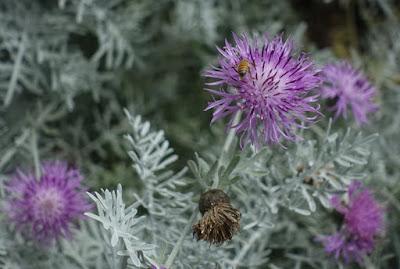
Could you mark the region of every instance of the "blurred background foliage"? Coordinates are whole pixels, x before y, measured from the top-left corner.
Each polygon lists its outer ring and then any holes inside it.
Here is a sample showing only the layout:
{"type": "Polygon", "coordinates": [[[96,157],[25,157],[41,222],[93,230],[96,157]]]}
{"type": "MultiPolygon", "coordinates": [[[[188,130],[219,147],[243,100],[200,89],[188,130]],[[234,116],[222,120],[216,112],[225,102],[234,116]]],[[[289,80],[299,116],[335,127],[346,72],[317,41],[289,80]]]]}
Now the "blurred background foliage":
{"type": "MultiPolygon", "coordinates": [[[[214,140],[218,137],[209,126],[209,113],[202,112],[209,98],[202,90],[204,82],[201,73],[203,69],[216,61],[216,45],[221,46],[226,38],[230,37],[232,32],[268,32],[272,35],[281,31],[294,38],[303,49],[310,49],[322,54],[330,53],[340,58],[366,54],[370,48],[368,40],[376,29],[386,29],[389,23],[396,24],[399,10],[394,1],[319,1],[315,0],[275,1],[166,1],[108,1],[72,0],[42,1],[2,1],[1,32],[1,95],[3,99],[3,116],[12,136],[20,135],[21,127],[38,129],[40,134],[39,144],[47,149],[47,153],[41,150],[41,155],[59,153],[72,160],[93,165],[92,160],[97,160],[90,174],[96,179],[111,171],[117,172],[122,169],[121,163],[126,163],[124,151],[119,148],[117,137],[126,131],[126,125],[121,118],[121,107],[130,107],[164,129],[181,159],[180,166],[192,155],[193,150],[201,151],[208,147],[208,136],[214,140]],[[56,143],[48,143],[48,138],[56,143]]],[[[369,65],[373,68],[380,63],[375,61],[369,65]]]]}

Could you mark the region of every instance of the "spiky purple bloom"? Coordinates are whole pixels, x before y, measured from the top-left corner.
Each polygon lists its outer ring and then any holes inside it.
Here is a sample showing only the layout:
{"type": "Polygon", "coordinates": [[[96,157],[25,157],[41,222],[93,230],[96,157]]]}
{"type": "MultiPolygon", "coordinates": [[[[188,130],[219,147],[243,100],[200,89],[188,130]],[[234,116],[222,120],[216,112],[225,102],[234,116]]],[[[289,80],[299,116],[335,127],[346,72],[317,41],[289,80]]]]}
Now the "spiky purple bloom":
{"type": "Polygon", "coordinates": [[[340,231],[332,235],[320,237],[320,241],[324,244],[326,252],[335,256],[336,259],[343,258],[346,262],[355,261],[362,265],[363,257],[373,251],[376,237],[384,231],[384,209],[375,199],[370,191],[359,181],[353,181],[348,188],[348,203],[344,205],[341,201],[339,196],[332,197],[331,202],[332,206],[343,216],[343,223],[340,231]]]}
{"type": "Polygon", "coordinates": [[[376,88],[371,84],[366,76],[361,72],[352,67],[350,63],[343,61],[336,63],[327,65],[323,70],[322,75],[324,81],[324,85],[321,90],[322,98],[336,99],[336,102],[332,109],[335,113],[336,118],[340,116],[347,118],[347,112],[348,108],[351,108],[352,113],[357,123],[360,125],[368,122],[367,114],[377,111],[378,106],[372,101],[376,94],[376,88]]]}
{"type": "Polygon", "coordinates": [[[312,104],[318,100],[317,95],[308,95],[319,84],[320,80],[312,61],[302,54],[298,57],[293,56],[293,44],[291,40],[284,41],[281,35],[270,40],[266,35],[260,38],[250,38],[246,35],[238,36],[234,34],[234,46],[226,40],[224,48],[217,48],[222,56],[219,60],[219,66],[206,71],[205,76],[216,80],[206,84],[221,86],[220,90],[205,89],[218,98],[209,103],[206,110],[214,109],[212,123],[224,117],[231,116],[227,127],[235,129],[236,133],[241,135],[241,146],[250,141],[254,146],[259,147],[259,141],[269,144],[280,143],[281,138],[294,141],[297,137],[293,132],[296,127],[304,127],[302,123],[310,123],[314,121],[318,112],[319,106],[312,104]],[[248,61],[248,73],[240,75],[238,71],[238,65],[243,60],[248,61]],[[241,121],[237,124],[233,123],[234,116],[239,110],[243,112],[241,121]]]}
{"type": "Polygon", "coordinates": [[[81,185],[82,176],[77,169],[69,167],[65,162],[57,161],[45,163],[41,166],[41,176],[38,181],[32,172],[24,173],[19,169],[7,184],[6,189],[8,193],[8,197],[5,202],[5,211],[9,218],[22,233],[29,238],[33,239],[41,245],[47,245],[62,237],[70,238],[71,234],[71,227],[74,221],[82,217],[84,212],[90,210],[91,206],[87,201],[84,188],[81,185]]]}

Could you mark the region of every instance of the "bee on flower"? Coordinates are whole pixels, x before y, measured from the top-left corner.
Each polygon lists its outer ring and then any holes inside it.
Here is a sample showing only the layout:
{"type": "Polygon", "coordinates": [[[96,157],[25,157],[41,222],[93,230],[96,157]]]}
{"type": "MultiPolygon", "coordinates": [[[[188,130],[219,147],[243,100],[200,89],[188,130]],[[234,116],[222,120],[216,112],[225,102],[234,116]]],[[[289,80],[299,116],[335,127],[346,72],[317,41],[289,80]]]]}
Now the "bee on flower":
{"type": "Polygon", "coordinates": [[[237,67],[237,71],[240,77],[240,79],[242,79],[249,73],[250,69],[250,64],[248,60],[246,59],[242,59],[239,63],[237,67]]]}
{"type": "Polygon", "coordinates": [[[221,86],[222,89],[217,90],[208,88],[204,89],[214,95],[215,99],[209,103],[205,110],[214,110],[212,119],[212,123],[226,117],[231,117],[227,128],[233,128],[241,138],[241,148],[249,142],[257,147],[262,143],[269,144],[280,144],[281,139],[294,140],[298,138],[295,133],[296,128],[304,128],[305,124],[314,122],[319,114],[318,95],[311,93],[320,83],[318,72],[313,63],[304,53],[296,57],[293,52],[293,43],[289,40],[283,40],[282,35],[271,39],[266,36],[251,38],[246,35],[239,36],[234,34],[235,45],[226,41],[224,48],[217,48],[222,56],[219,60],[219,66],[211,68],[205,72],[205,76],[214,80],[206,84],[210,86],[221,86]],[[243,115],[239,123],[233,123],[233,117],[241,111],[243,115]]]}

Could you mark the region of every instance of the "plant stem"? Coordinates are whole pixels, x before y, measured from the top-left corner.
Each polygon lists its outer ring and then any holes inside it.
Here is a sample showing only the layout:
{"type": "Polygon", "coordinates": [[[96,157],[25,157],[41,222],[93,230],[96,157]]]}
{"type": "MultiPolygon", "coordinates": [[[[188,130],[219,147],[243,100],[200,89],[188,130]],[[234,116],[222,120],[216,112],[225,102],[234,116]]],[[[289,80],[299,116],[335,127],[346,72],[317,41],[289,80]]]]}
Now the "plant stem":
{"type": "Polygon", "coordinates": [[[6,151],[0,159],[0,170],[8,163],[17,152],[18,148],[25,143],[28,138],[30,133],[28,129],[25,129],[19,137],[15,140],[14,144],[10,150],[6,151]]]}
{"type": "Polygon", "coordinates": [[[245,245],[241,250],[240,252],[232,262],[232,264],[234,268],[238,267],[241,260],[242,260],[256,240],[262,237],[263,231],[257,231],[256,233],[255,231],[245,245]]]}
{"type": "MultiPolygon", "coordinates": [[[[233,141],[233,140],[235,136],[235,128],[230,128],[228,135],[223,147],[223,150],[221,155],[222,157],[222,154],[226,154],[229,150],[233,141]]],[[[234,126],[238,124],[240,120],[241,116],[241,111],[238,111],[236,114],[232,125],[234,126]]]]}
{"type": "MultiPolygon", "coordinates": [[[[229,153],[230,149],[232,146],[235,136],[235,128],[230,128],[224,144],[222,150],[222,151],[218,160],[218,163],[217,172],[221,166],[226,160],[227,154],[229,153]]],[[[241,116],[241,111],[238,111],[235,116],[232,125],[234,126],[238,124],[240,120],[241,116]]],[[[217,174],[214,178],[212,188],[217,188],[219,183],[219,178],[217,174]]]]}
{"type": "Polygon", "coordinates": [[[310,127],[312,131],[314,131],[318,136],[319,137],[324,138],[326,136],[326,132],[320,127],[316,125],[312,125],[314,126],[310,127]]]}
{"type": "Polygon", "coordinates": [[[35,174],[36,180],[39,180],[41,175],[40,163],[39,159],[38,142],[36,130],[32,130],[31,137],[31,151],[33,158],[34,166],[35,170],[35,174]]]}
{"type": "Polygon", "coordinates": [[[116,251],[114,247],[111,247],[112,251],[112,256],[113,268],[119,268],[119,264],[117,259],[117,255],[116,251]]]}
{"type": "Polygon", "coordinates": [[[24,54],[26,48],[27,38],[25,33],[23,33],[18,48],[18,50],[11,77],[7,91],[6,95],[4,99],[4,106],[7,106],[6,107],[10,104],[16,88],[19,75],[20,75],[20,71],[24,54]]]}
{"type": "Polygon", "coordinates": [[[198,213],[197,210],[193,210],[193,213],[189,220],[176,244],[168,257],[166,262],[165,265],[166,268],[170,269],[170,267],[173,263],[182,245],[184,239],[187,233],[191,227],[192,225],[193,220],[194,220],[198,213]]]}

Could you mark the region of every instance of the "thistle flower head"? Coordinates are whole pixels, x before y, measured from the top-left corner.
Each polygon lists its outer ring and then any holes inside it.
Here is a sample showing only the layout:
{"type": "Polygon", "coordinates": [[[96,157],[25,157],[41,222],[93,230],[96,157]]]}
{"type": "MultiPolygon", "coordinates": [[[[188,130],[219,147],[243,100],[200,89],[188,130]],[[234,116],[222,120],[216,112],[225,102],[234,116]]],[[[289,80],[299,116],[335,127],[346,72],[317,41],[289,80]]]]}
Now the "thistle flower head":
{"type": "Polygon", "coordinates": [[[33,173],[24,173],[19,169],[7,185],[6,189],[9,195],[5,203],[5,210],[9,218],[23,234],[41,244],[46,245],[61,237],[69,237],[71,234],[70,229],[73,222],[77,219],[83,217],[83,213],[91,208],[90,204],[86,201],[85,191],[81,185],[82,176],[77,169],[69,168],[66,163],[58,161],[42,164],[40,180],[36,179],[33,173]]]}
{"type": "Polygon", "coordinates": [[[334,196],[331,201],[332,205],[343,217],[343,221],[341,229],[335,234],[328,236],[321,236],[318,240],[324,244],[326,253],[333,255],[337,259],[343,258],[346,263],[354,261],[362,265],[364,256],[370,254],[374,249],[376,237],[384,230],[383,217],[383,209],[374,198],[371,192],[358,181],[353,181],[348,188],[348,204],[343,204],[338,196],[334,196]]]}
{"type": "Polygon", "coordinates": [[[343,116],[345,119],[347,116],[347,111],[349,107],[357,123],[360,125],[368,122],[367,115],[370,113],[374,112],[378,109],[377,105],[373,103],[373,99],[376,94],[376,90],[365,75],[352,67],[350,63],[344,61],[339,63],[329,64],[323,69],[322,76],[325,83],[321,90],[322,97],[336,100],[335,104],[332,108],[335,112],[335,117],[343,116]]]}
{"type": "Polygon", "coordinates": [[[227,128],[234,128],[237,134],[241,134],[241,147],[249,141],[258,148],[260,142],[271,144],[280,143],[281,138],[292,140],[296,138],[293,130],[297,127],[305,127],[300,122],[309,123],[315,120],[319,107],[312,104],[317,101],[317,96],[308,95],[312,89],[319,85],[320,81],[312,62],[303,54],[298,57],[293,56],[293,43],[289,40],[284,41],[281,35],[270,40],[266,35],[260,38],[250,38],[246,35],[238,36],[234,34],[235,45],[233,45],[226,41],[224,47],[218,50],[222,56],[219,61],[219,66],[206,71],[205,76],[216,80],[207,84],[221,86],[220,90],[205,89],[218,98],[209,103],[206,110],[214,109],[212,122],[231,115],[227,128]],[[240,111],[244,113],[241,120],[237,125],[233,123],[233,116],[240,111]]]}
{"type": "Polygon", "coordinates": [[[339,197],[335,196],[332,199],[332,204],[338,212],[343,214],[345,226],[349,233],[353,234],[361,238],[372,239],[381,232],[383,231],[383,216],[384,211],[380,204],[375,200],[371,192],[366,188],[363,185],[360,181],[353,181],[348,188],[348,204],[344,205],[340,203],[339,197]]]}
{"type": "Polygon", "coordinates": [[[203,216],[199,222],[193,226],[193,235],[199,240],[203,240],[207,241],[211,244],[221,244],[227,240],[231,240],[233,236],[240,228],[240,219],[241,215],[239,211],[231,206],[229,198],[222,190],[216,189],[212,189],[202,194],[199,203],[199,209],[203,216]]]}

